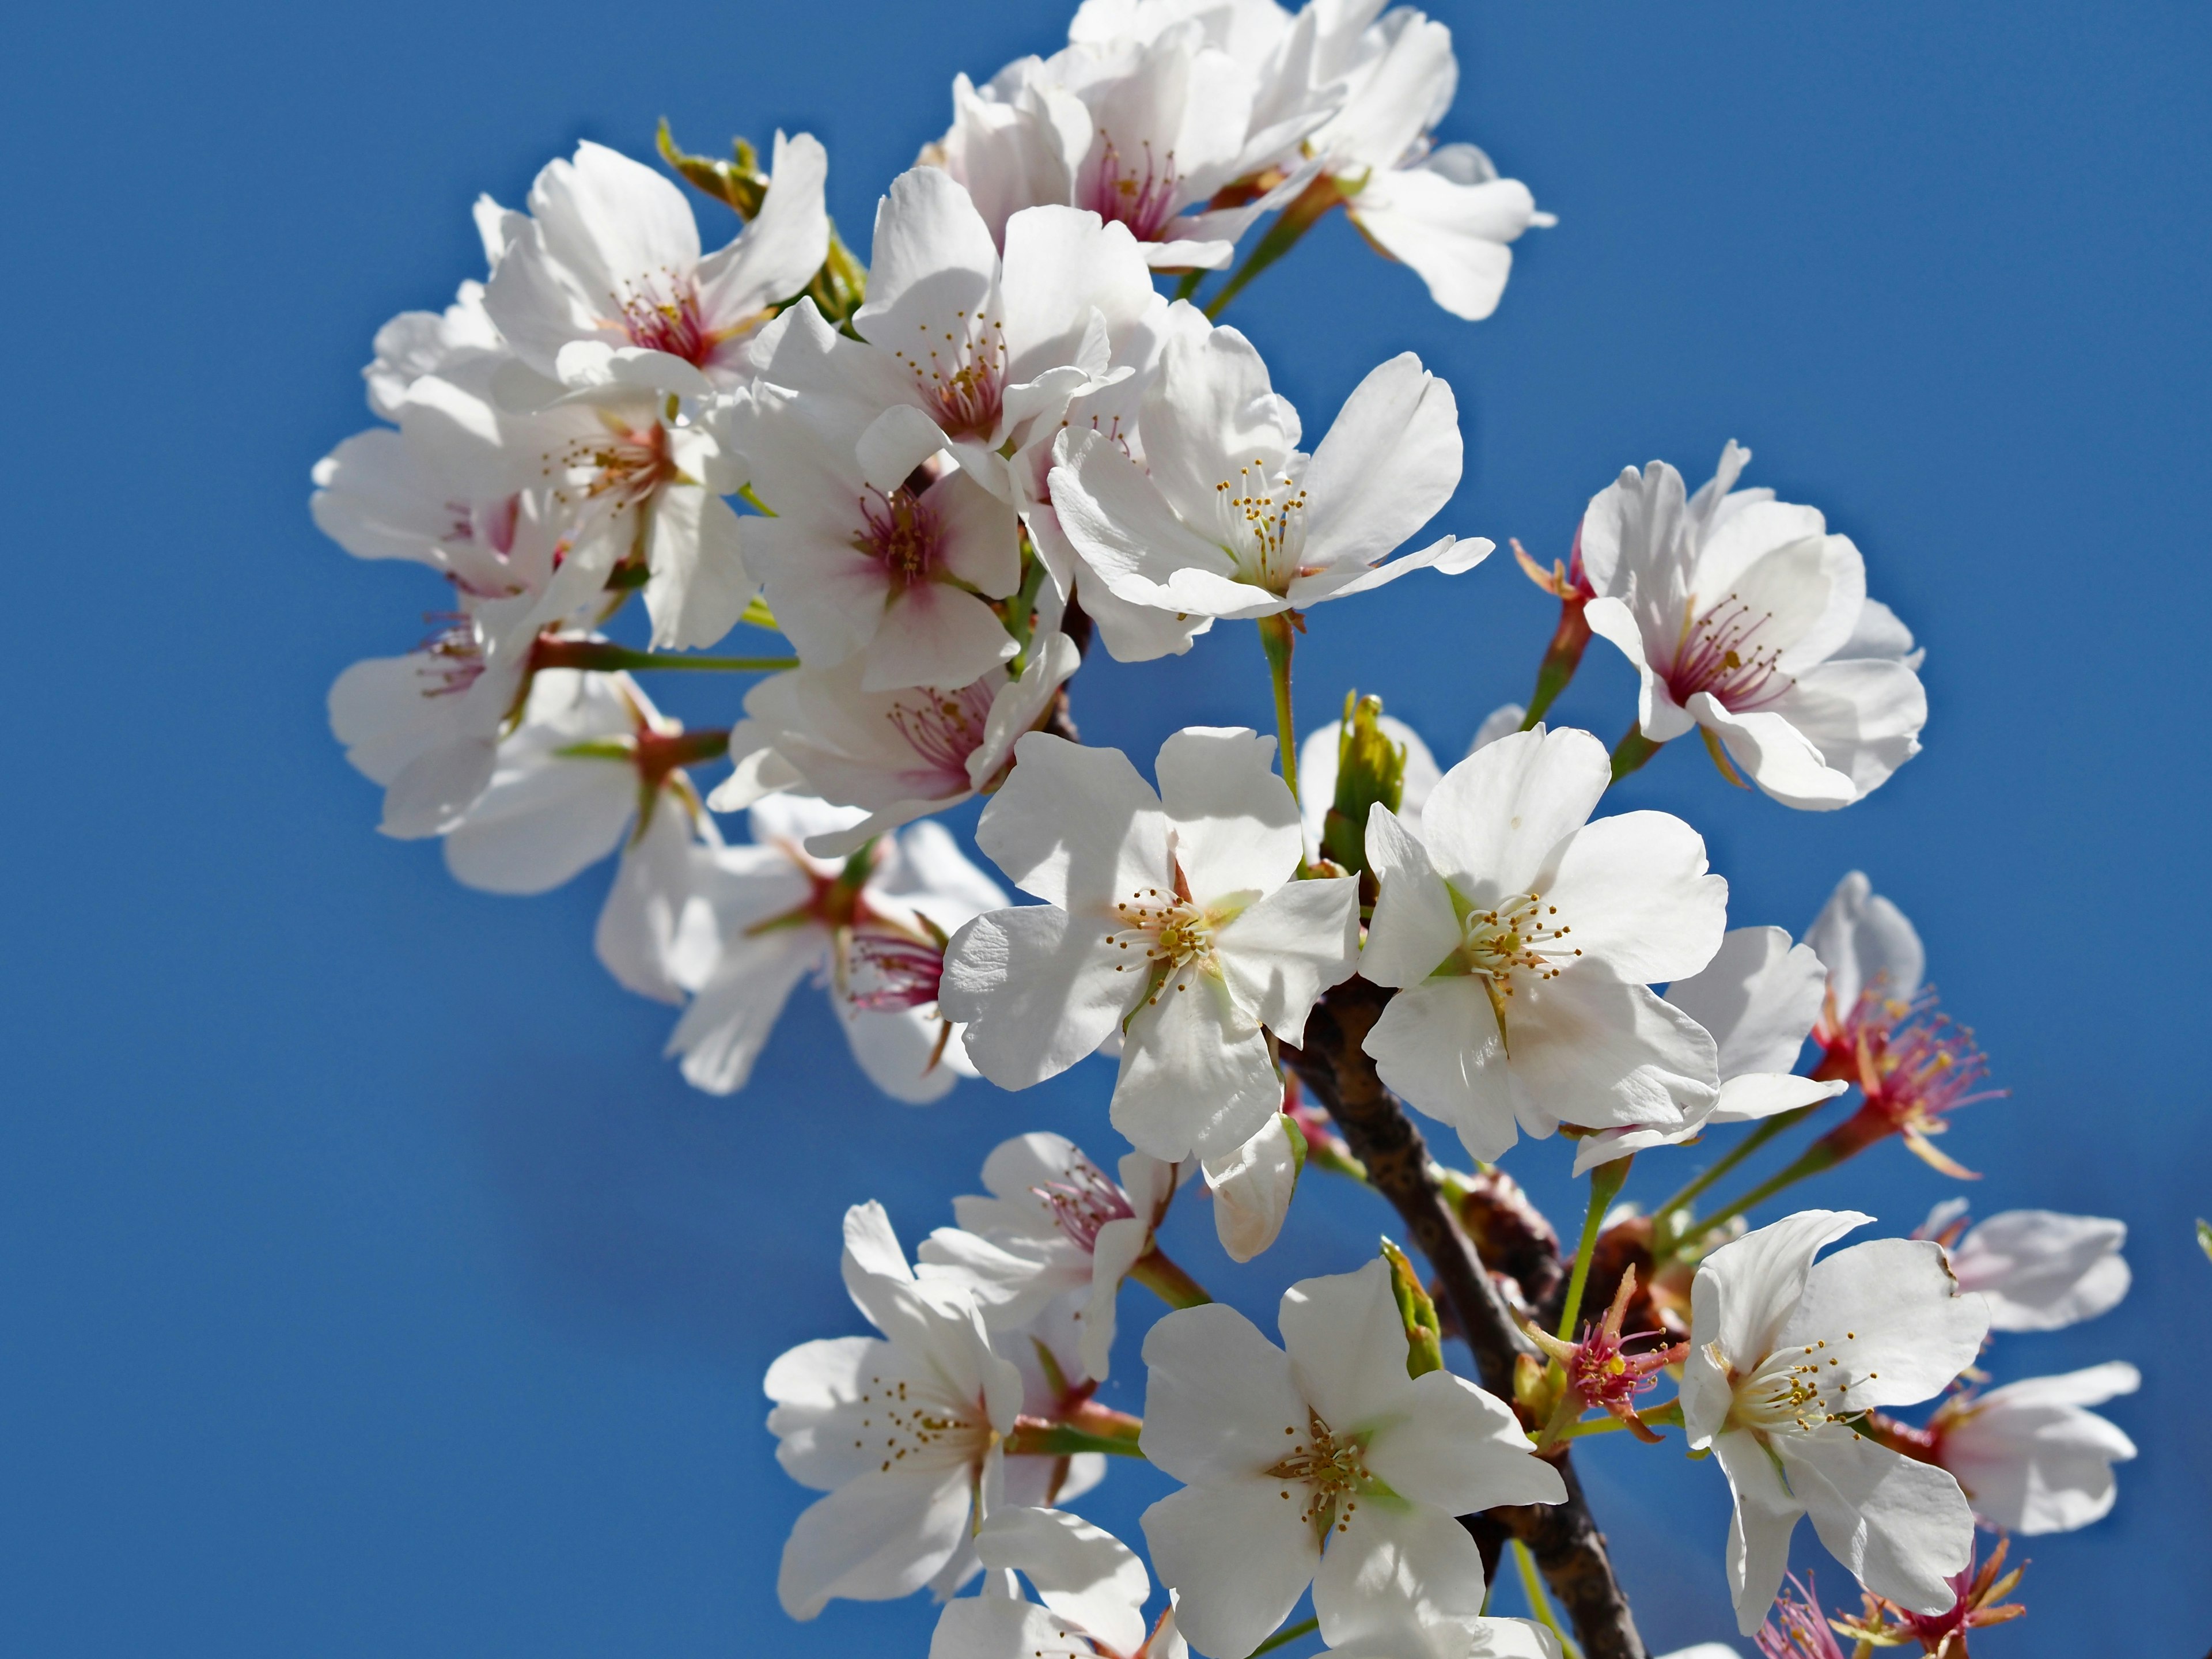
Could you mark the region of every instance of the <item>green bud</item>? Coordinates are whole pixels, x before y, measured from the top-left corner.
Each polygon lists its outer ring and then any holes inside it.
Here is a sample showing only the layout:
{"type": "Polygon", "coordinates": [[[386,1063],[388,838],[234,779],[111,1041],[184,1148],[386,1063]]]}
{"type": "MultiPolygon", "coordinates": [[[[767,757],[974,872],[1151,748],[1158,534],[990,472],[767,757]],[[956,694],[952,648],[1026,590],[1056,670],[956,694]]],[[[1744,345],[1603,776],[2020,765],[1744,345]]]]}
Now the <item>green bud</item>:
{"type": "Polygon", "coordinates": [[[1406,1368],[1413,1378],[1443,1368],[1440,1346],[1440,1325],[1434,1303],[1407,1255],[1387,1237],[1381,1241],[1381,1254],[1391,1267],[1394,1293],[1405,1329],[1408,1347],[1406,1368]]]}
{"type": "Polygon", "coordinates": [[[677,147],[665,117],[659,123],[657,134],[658,150],[665,162],[695,188],[732,208],[742,219],[749,222],[759,214],[769,184],[769,176],[759,169],[757,154],[753,146],[743,138],[733,141],[733,161],[720,161],[685,153],[677,147]]]}
{"type": "Polygon", "coordinates": [[[1339,741],[1339,766],[1334,801],[1325,816],[1322,842],[1323,854],[1350,873],[1365,872],[1364,833],[1371,805],[1378,802],[1395,812],[1402,801],[1406,750],[1386,737],[1378,726],[1382,706],[1380,697],[1347,693],[1339,741]]]}

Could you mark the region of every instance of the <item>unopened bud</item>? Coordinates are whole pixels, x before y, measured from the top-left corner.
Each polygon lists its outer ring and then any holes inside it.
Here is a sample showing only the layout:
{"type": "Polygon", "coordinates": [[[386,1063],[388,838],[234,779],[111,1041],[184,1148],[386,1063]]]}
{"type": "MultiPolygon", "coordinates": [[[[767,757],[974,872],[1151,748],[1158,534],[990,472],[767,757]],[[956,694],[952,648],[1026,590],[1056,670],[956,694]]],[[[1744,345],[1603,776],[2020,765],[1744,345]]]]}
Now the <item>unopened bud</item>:
{"type": "Polygon", "coordinates": [[[1443,1368],[1440,1322],[1435,1304],[1405,1253],[1386,1237],[1380,1243],[1381,1254],[1391,1266],[1394,1295],[1404,1325],[1408,1347],[1407,1365],[1409,1376],[1415,1377],[1443,1368]]]}
{"type": "Polygon", "coordinates": [[[1226,1157],[1203,1160],[1201,1167],[1212,1199],[1218,1235],[1226,1253],[1236,1261],[1249,1261],[1270,1246],[1280,1231],[1306,1157],[1305,1136],[1296,1122],[1279,1113],[1248,1141],[1226,1157]]]}
{"type": "Polygon", "coordinates": [[[1339,760],[1334,799],[1324,818],[1321,848],[1327,857],[1349,872],[1365,872],[1364,834],[1370,807],[1378,802],[1395,813],[1402,805],[1406,757],[1405,746],[1392,742],[1379,728],[1382,706],[1380,697],[1348,692],[1339,739],[1339,760]]]}

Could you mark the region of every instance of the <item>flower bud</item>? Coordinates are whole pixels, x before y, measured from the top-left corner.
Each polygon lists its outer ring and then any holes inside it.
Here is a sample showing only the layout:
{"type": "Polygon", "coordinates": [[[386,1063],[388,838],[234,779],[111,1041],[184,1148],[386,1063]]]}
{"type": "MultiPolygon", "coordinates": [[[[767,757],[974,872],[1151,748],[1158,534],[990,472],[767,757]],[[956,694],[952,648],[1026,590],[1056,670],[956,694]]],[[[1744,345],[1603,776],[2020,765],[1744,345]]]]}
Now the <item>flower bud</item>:
{"type": "Polygon", "coordinates": [[[1440,1322],[1435,1304],[1404,1252],[1387,1237],[1381,1240],[1381,1254],[1390,1264],[1393,1278],[1393,1291],[1404,1324],[1408,1346],[1407,1364],[1409,1376],[1417,1376],[1442,1368],[1440,1322]]]}
{"type": "Polygon", "coordinates": [[[1348,692],[1339,739],[1339,762],[1334,799],[1325,817],[1322,840],[1323,854],[1350,872],[1365,872],[1364,833],[1370,806],[1378,802],[1395,812],[1401,806],[1406,763],[1406,748],[1389,740],[1377,724],[1383,708],[1380,697],[1348,692]]]}
{"type": "Polygon", "coordinates": [[[1214,1202],[1214,1213],[1220,1243],[1231,1259],[1243,1263],[1252,1259],[1272,1245],[1283,1224],[1305,1157],[1305,1136],[1295,1122],[1279,1113],[1243,1145],[1225,1157],[1203,1160],[1202,1170],[1214,1202]]]}

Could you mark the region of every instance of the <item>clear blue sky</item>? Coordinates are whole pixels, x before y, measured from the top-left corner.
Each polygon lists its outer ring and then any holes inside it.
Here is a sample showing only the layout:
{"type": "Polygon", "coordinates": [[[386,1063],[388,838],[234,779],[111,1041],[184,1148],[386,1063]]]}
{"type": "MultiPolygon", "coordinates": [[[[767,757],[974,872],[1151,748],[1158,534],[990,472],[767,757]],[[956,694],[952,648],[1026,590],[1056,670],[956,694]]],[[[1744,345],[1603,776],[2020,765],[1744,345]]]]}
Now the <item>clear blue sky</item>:
{"type": "MultiPolygon", "coordinates": [[[[837,1214],[877,1195],[913,1240],[1004,1133],[1058,1126],[1108,1150],[1100,1070],[1023,1097],[970,1085],[924,1112],[871,1097],[817,1000],[802,995],[744,1097],[695,1097],[657,1056],[668,1015],[617,990],[588,953],[603,873],[544,901],[502,901],[452,884],[431,848],[377,837],[375,799],[323,729],[324,689],[349,660],[411,645],[439,592],[420,572],[354,564],[307,520],[309,465],[366,420],[356,370],[386,315],[442,301],[478,262],[466,208],[480,188],[515,203],[538,165],[586,136],[644,154],[660,114],[696,147],[805,127],[829,144],[834,211],[863,234],[880,187],[946,119],[949,79],[1054,41],[1058,5],[689,6],[628,11],[565,1],[160,6],[89,3],[16,15],[5,70],[8,532],[19,597],[5,852],[7,1110],[0,1121],[0,1649],[39,1656],[921,1653],[927,1610],[839,1606],[804,1628],[775,1609],[775,1552],[805,1498],[775,1471],[758,1379],[784,1345],[857,1328],[834,1282],[837,1214]]],[[[2028,1546],[2030,1620],[1987,1638],[1995,1656],[2200,1652],[2212,1635],[2205,1542],[2212,1270],[2188,1237],[2206,1187],[2205,666],[2210,15],[2195,4],[1472,7],[1446,1],[1467,73],[1446,137],[1481,142],[1562,221],[1528,240],[1498,317],[1459,325],[1334,224],[1237,309],[1316,432],[1368,366],[1408,346],[1455,384],[1468,430],[1468,477],[1443,526],[1562,553],[1581,503],[1621,465],[1662,455],[1700,479],[1728,437],[1757,451],[1752,479],[1824,507],[1929,648],[1927,751],[1866,805],[1823,818],[1733,793],[1678,746],[1621,793],[1704,827],[1741,920],[1802,927],[1844,869],[1862,866],[1918,921],[1948,1006],[1977,1027],[2012,1098],[1972,1109],[1945,1145],[1987,1176],[1975,1199],[2124,1216],[2138,1288],[2120,1313],[2059,1335],[2008,1339],[1991,1362],[2006,1378],[2125,1356],[2148,1382],[2109,1411],[2144,1447],[2106,1523],[2028,1546]]],[[[1299,667],[1304,716],[1322,719],[1353,676],[1449,752],[1531,677],[1551,608],[1503,559],[1455,580],[1422,576],[1318,616],[1299,667]]],[[[1594,1495],[1656,1643],[1724,1634],[1720,1477],[1663,1450],[1608,1443],[1588,1461],[1594,1495]]],[[[1162,670],[1087,669],[1074,689],[1085,734],[1146,755],[1176,724],[1267,719],[1258,646],[1233,627],[1162,670]]],[[[1313,1183],[1264,1272],[1226,1271],[1195,1208],[1180,1234],[1189,1261],[1256,1308],[1287,1275],[1355,1266],[1386,1217],[1362,1194],[1313,1183]]],[[[1907,1228],[1951,1188],[1892,1146],[1806,1193],[1907,1228]]],[[[1601,647],[1559,714],[1613,737],[1630,715],[1630,677],[1601,647]]],[[[1559,1143],[1525,1146],[1509,1164],[1571,1222],[1559,1143]]],[[[1124,1528],[1158,1486],[1120,1469],[1093,1511],[1124,1528]]],[[[689,684],[670,701],[696,720],[729,719],[733,691],[689,684]]]]}

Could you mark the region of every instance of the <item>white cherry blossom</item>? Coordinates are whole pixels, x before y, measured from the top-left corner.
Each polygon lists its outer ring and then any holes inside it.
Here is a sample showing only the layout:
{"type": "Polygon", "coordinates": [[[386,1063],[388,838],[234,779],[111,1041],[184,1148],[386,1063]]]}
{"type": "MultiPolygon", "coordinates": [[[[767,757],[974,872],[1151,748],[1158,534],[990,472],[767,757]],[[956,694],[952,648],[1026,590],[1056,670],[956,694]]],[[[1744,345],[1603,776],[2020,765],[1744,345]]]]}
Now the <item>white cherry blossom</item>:
{"type": "Polygon", "coordinates": [[[1592,500],[1581,526],[1581,555],[1595,597],[1584,609],[1589,629],[1622,651],[1641,676],[1638,727],[1648,740],[1664,743],[1702,726],[1758,787],[1789,806],[1826,811],[1863,799],[1917,752],[1927,709],[1911,634],[1887,607],[1867,598],[1863,559],[1849,538],[1829,533],[1818,509],[1774,501],[1771,490],[1733,489],[1750,453],[1730,442],[1714,480],[1689,497],[1680,474],[1663,461],[1627,471],[1592,500]]]}
{"type": "Polygon", "coordinates": [[[742,1089],[792,990],[810,974],[824,976],[855,1060],[878,1088],[902,1101],[921,1104],[943,1097],[959,1074],[974,1075],[957,1032],[940,1016],[938,1003],[943,939],[968,918],[1005,900],[1003,892],[962,854],[948,832],[934,823],[918,823],[842,862],[815,858],[804,849],[809,839],[851,826],[860,814],[805,796],[776,794],[755,804],[749,815],[752,845],[718,848],[696,878],[696,894],[711,909],[719,945],[686,981],[693,999],[668,1041],[688,1082],[712,1094],[742,1089]]]}
{"type": "Polygon", "coordinates": [[[984,1074],[1004,1088],[1024,1088],[1066,1069],[1120,1031],[1123,1039],[1111,1121],[1137,1148],[1165,1161],[1226,1154],[1244,1143],[1279,1109],[1283,1091],[1268,1039],[1297,1043],[1316,998],[1351,972],[1358,931],[1356,880],[1292,880],[1302,858],[1297,805],[1270,766],[1274,741],[1243,728],[1188,727],[1170,737],[1158,752],[1157,794],[1119,750],[1082,748],[1045,732],[1022,738],[1013,773],[982,815],[976,841],[1016,884],[1044,903],[980,915],[956,935],[947,958],[944,1005],[950,1018],[969,1023],[968,1053],[984,1074]]]}
{"type": "Polygon", "coordinates": [[[1749,1121],[1817,1103],[1844,1092],[1850,1085],[1844,1079],[1821,1080],[1794,1074],[1796,1059],[1823,1006],[1828,975],[1809,945],[1792,943],[1784,929],[1769,927],[1730,930],[1706,969],[1669,987],[1663,999],[1701,1024],[1716,1042],[1720,1088],[1711,1109],[1677,1129],[1638,1127],[1602,1130],[1579,1143],[1574,1173],[1653,1146],[1680,1144],[1710,1127],[1749,1121]]]}
{"type": "Polygon", "coordinates": [[[1929,1422],[1934,1460],[1954,1476],[1981,1519],[1995,1527],[2030,1536],[2077,1529],[2100,1519],[2112,1510],[2118,1494],[2112,1464],[2136,1457],[2136,1445],[2123,1431],[2087,1408],[2136,1391],[2142,1382],[2136,1366],[2112,1362],[2063,1375],[2027,1379],[1946,1402],[1929,1422]]]}
{"type": "Polygon", "coordinates": [[[1077,1306],[1081,1374],[1097,1381],[1108,1377],[1115,1327],[1115,1298],[1124,1276],[1153,1248],[1153,1235],[1177,1188],[1178,1166],[1133,1152],[1120,1159],[1118,1183],[1066,1138],[1040,1131],[1004,1141],[988,1157],[981,1174],[990,1197],[961,1196],[953,1200],[957,1228],[937,1230],[919,1249],[920,1261],[958,1270],[974,1280],[987,1323],[994,1330],[1024,1331],[1053,1302],[1066,1297],[1077,1306]]]}
{"type": "Polygon", "coordinates": [[[1530,227],[1554,224],[1520,180],[1501,178],[1487,154],[1469,143],[1436,146],[1431,134],[1449,111],[1457,88],[1458,69],[1448,27],[1407,6],[1384,11],[1387,0],[1332,7],[1323,3],[1307,9],[1316,18],[1309,72],[1316,82],[1340,87],[1341,106],[1305,143],[1346,199],[1346,213],[1372,245],[1414,270],[1437,304],[1455,316],[1478,321],[1495,311],[1511,269],[1511,245],[1530,227]]]}
{"type": "Polygon", "coordinates": [[[1285,195],[1281,180],[1232,207],[1212,209],[1212,198],[1227,186],[1252,179],[1324,118],[1326,106],[1295,106],[1285,118],[1255,126],[1262,92],[1261,70],[1212,40],[1200,18],[1114,18],[1095,12],[1079,18],[1068,47],[1048,58],[1026,58],[1010,64],[980,88],[963,75],[954,84],[954,125],[923,156],[965,185],[996,236],[1021,209],[1054,203],[1078,207],[1127,227],[1151,266],[1167,269],[1219,267],[1228,262],[1243,229],[1285,195]]]}
{"type": "Polygon", "coordinates": [[[1378,802],[1370,816],[1365,851],[1381,888],[1359,965],[1364,978],[1400,990],[1364,1041],[1384,1081],[1415,1107],[1454,1126],[1474,1158],[1494,1160],[1523,1132],[1544,1137],[1565,1123],[1595,1129],[1644,1123],[1675,1130],[1713,1106],[1719,1085],[1715,1042],[1693,1018],[1647,988],[1704,969],[1719,947],[1725,923],[1726,882],[1707,872],[1703,840],[1680,819],[1648,811],[1587,822],[1611,779],[1607,751],[1589,732],[1537,727],[1494,742],[1455,765],[1429,796],[1418,837],[1378,802]]]}
{"type": "Polygon", "coordinates": [[[763,1387],[776,1406],[768,1419],[781,1467],[794,1480],[826,1494],[800,1516],[784,1549],[778,1582],[779,1600],[793,1619],[813,1619],[830,1599],[884,1600],[905,1595],[929,1583],[969,1540],[975,1509],[995,1503],[1005,1458],[1000,1441],[1012,1428],[1021,1404],[1021,1380],[1013,1365],[993,1351],[971,1294],[959,1284],[915,1277],[879,1204],[856,1205],[845,1217],[842,1272],[848,1294],[881,1335],[813,1340],[785,1352],[769,1369],[763,1387]]]}
{"type": "Polygon", "coordinates": [[[1957,1480],[1857,1433],[1843,1419],[1870,1407],[1913,1404],[1934,1395],[1973,1361],[1989,1326],[1979,1297],[1959,1293],[1938,1246],[1925,1241],[1875,1239],[1814,1263],[1818,1250],[1872,1218],[1851,1212],[1807,1211],[1750,1233],[1706,1256],[1693,1279],[1691,1346],[1680,1389],[1689,1446],[1713,1451],[1729,1482],[1735,1504],[1728,1543],[1728,1577],[1742,1634],[1757,1632],[1783,1583],[1790,1534],[1800,1516],[1809,1516],[1823,1545],[1871,1591],[1917,1612],[1941,1613],[1955,1599],[1948,1580],[1972,1560],[1972,1517],[1957,1480]]]}
{"type": "Polygon", "coordinates": [[[1332,1643],[1326,1650],[1334,1659],[1562,1659],[1562,1644],[1548,1629],[1531,1620],[1427,1612],[1410,1613],[1393,1608],[1376,1619],[1362,1621],[1352,1632],[1332,1643]]]}
{"type": "Polygon", "coordinates": [[[1183,1659],[1188,1650],[1176,1630],[1172,1611],[1164,1613],[1157,1627],[1148,1627],[1143,1611],[1152,1584],[1143,1563],[1116,1538],[1077,1516],[1050,1508],[1009,1506],[994,1511],[976,1528],[975,1551],[993,1576],[981,1595],[950,1602],[939,1617],[930,1650],[932,1659],[1183,1659]],[[1003,1580],[1016,1573],[1027,1579],[1042,1606],[1008,1594],[1003,1580]]]}
{"type": "Polygon", "coordinates": [[[569,351],[578,343],[664,355],[689,366],[720,388],[732,388],[748,376],[747,343],[774,314],[775,304],[803,290],[827,256],[830,230],[823,199],[828,163],[821,145],[807,134],[787,139],[779,131],[773,148],[770,182],[760,212],[728,246],[702,258],[696,222],[679,187],[654,170],[599,144],[580,143],[573,161],[556,160],[540,172],[529,195],[530,216],[499,260],[485,295],[484,308],[521,359],[542,374],[565,380],[582,361],[569,351]]]}
{"type": "Polygon", "coordinates": [[[1952,1269],[1963,1289],[1982,1294],[1990,1309],[1992,1330],[2016,1332],[2057,1330],[2100,1316],[2118,1304],[2130,1289],[2131,1272],[2121,1252],[2128,1233],[2124,1221],[2034,1209],[1994,1214],[1960,1237],[1958,1224],[1967,1202],[1960,1198],[1937,1206],[1914,1236],[1944,1241],[1952,1269]]]}
{"type": "Polygon", "coordinates": [[[1057,629],[1058,605],[1040,614],[1023,663],[992,668],[965,687],[865,690],[865,659],[854,659],[830,669],[802,668],[763,679],[745,694],[746,719],[731,732],[733,772],[708,798],[716,811],[738,811],[767,793],[793,788],[866,811],[859,824],[819,837],[809,849],[824,857],[844,856],[866,840],[923,815],[942,811],[1000,785],[1012,765],[1016,741],[1050,716],[1059,689],[1080,665],[1080,653],[1057,629]]]}
{"type": "MultiPolygon", "coordinates": [[[[484,307],[485,284],[471,279],[460,283],[454,302],[441,312],[400,313],[379,330],[373,343],[374,360],[362,369],[369,406],[381,419],[395,421],[404,396],[415,380],[480,357],[504,357],[509,349],[484,307]]],[[[486,244],[487,262],[495,264],[501,247],[495,243],[501,211],[492,206],[486,244]]],[[[486,228],[484,207],[479,204],[479,229],[486,228]]]]}
{"type": "Polygon", "coordinates": [[[1176,613],[1218,617],[1259,617],[1367,591],[1420,568],[1456,574],[1480,562],[1493,544],[1446,536],[1415,552],[1380,563],[1445,506],[1460,481],[1462,448],[1452,392],[1408,352],[1376,368],[1355,389],[1318,449],[1310,457],[1297,448],[1302,431],[1295,409],[1272,391],[1264,362],[1238,331],[1224,327],[1169,339],[1139,414],[1146,460],[1142,467],[1103,434],[1084,434],[1049,477],[1060,528],[1087,564],[1121,599],[1176,613]]]}
{"type": "Polygon", "coordinates": [[[1445,1370],[1408,1377],[1404,1334],[1387,1263],[1377,1259],[1354,1273],[1303,1280],[1284,1293],[1278,1318],[1285,1347],[1278,1349],[1241,1313],[1218,1304],[1170,1313],[1149,1332],[1143,1353],[1150,1371],[1142,1445],[1148,1458],[1185,1487],[1146,1510],[1142,1522],[1157,1573],[1178,1593],[1178,1625],[1202,1652],[1242,1659],[1281,1623],[1310,1583],[1324,1638],[1354,1638],[1371,1630],[1379,1603],[1420,1615],[1480,1616],[1484,1592],[1480,1553],[1455,1516],[1500,1504],[1565,1502],[1565,1488],[1502,1402],[1445,1370]]]}

